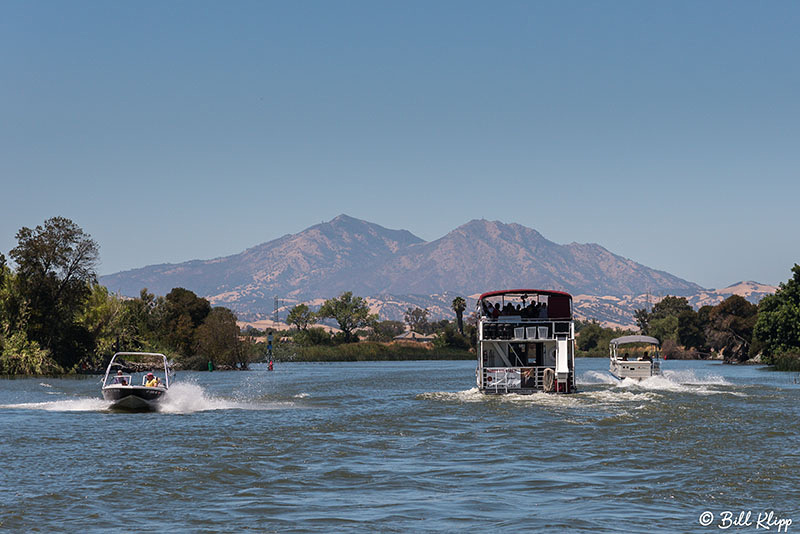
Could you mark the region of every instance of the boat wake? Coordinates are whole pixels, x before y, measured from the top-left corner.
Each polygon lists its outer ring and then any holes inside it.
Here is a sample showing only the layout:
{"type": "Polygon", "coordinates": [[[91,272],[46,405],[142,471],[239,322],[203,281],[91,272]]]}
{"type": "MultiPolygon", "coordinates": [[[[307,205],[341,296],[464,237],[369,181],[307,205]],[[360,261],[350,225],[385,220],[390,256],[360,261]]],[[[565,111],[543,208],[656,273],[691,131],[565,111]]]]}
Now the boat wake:
{"type": "Polygon", "coordinates": [[[610,385],[616,390],[664,392],[682,392],[700,394],[712,394],[727,393],[739,396],[745,395],[738,392],[731,392],[729,386],[733,385],[722,377],[715,374],[707,374],[699,376],[692,370],[664,370],[661,375],[654,376],[641,380],[627,378],[620,380],[616,379],[609,372],[589,371],[580,376],[579,385],[587,386],[610,385]]]}
{"type": "Polygon", "coordinates": [[[620,382],[607,372],[595,371],[587,371],[579,376],[577,381],[578,385],[612,384],[616,384],[620,382]]]}
{"type": "Polygon", "coordinates": [[[182,414],[210,411],[231,410],[272,410],[293,407],[295,403],[289,402],[241,400],[234,400],[216,397],[207,393],[200,385],[190,382],[181,382],[171,386],[165,395],[158,408],[159,413],[182,414]]]}
{"type": "Polygon", "coordinates": [[[105,411],[109,409],[111,402],[103,399],[95,398],[80,398],[75,399],[45,402],[15,404],[1,405],[0,408],[11,409],[19,409],[38,410],[58,412],[76,412],[105,411]]]}
{"type": "MultiPolygon", "coordinates": [[[[189,382],[181,382],[172,385],[164,395],[157,408],[157,412],[168,414],[185,414],[208,411],[223,410],[269,410],[293,407],[295,403],[289,402],[239,401],[220,398],[208,394],[200,385],[189,382]]],[[[0,405],[4,409],[40,410],[58,412],[106,412],[111,410],[112,401],[108,401],[100,398],[75,398],[64,400],[0,405]]],[[[61,393],[48,391],[47,394],[59,394],[61,393]]],[[[40,384],[51,389],[51,385],[40,384]]]]}
{"type": "Polygon", "coordinates": [[[459,403],[492,402],[524,403],[558,407],[583,407],[594,404],[616,405],[634,403],[645,403],[657,400],[661,397],[661,393],[678,392],[706,395],[724,393],[740,396],[745,394],[730,391],[731,383],[720,376],[711,374],[698,376],[691,370],[665,370],[662,375],[651,377],[640,381],[633,379],[618,380],[606,372],[596,371],[587,371],[578,378],[579,392],[572,395],[558,395],[547,393],[536,393],[529,395],[508,394],[500,395],[483,395],[477,387],[457,392],[431,392],[418,395],[417,399],[459,403]]]}
{"type": "Polygon", "coordinates": [[[682,392],[700,394],[716,394],[726,392],[716,386],[730,386],[731,384],[723,378],[717,375],[708,375],[699,377],[691,370],[672,371],[667,369],[662,375],[653,376],[639,381],[627,378],[617,382],[617,387],[633,390],[640,390],[674,392],[682,392]]]}

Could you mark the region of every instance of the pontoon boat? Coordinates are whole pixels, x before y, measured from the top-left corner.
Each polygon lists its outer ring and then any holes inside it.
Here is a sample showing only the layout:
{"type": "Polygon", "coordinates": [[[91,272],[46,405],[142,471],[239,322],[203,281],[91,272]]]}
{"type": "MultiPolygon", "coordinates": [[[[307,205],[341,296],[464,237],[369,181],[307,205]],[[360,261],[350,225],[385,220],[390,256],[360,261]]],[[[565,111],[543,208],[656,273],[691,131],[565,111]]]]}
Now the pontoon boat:
{"type": "Polygon", "coordinates": [[[631,335],[612,339],[610,343],[610,365],[609,372],[617,379],[631,378],[641,380],[661,373],[660,366],[660,341],[654,337],[639,335],[631,335]]]}

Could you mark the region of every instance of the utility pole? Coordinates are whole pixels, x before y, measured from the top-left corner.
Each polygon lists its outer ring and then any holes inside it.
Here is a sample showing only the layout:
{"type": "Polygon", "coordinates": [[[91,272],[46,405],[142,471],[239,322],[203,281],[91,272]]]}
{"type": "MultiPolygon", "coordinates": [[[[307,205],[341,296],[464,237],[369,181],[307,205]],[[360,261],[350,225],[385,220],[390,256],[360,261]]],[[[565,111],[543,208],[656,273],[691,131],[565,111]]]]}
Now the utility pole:
{"type": "Polygon", "coordinates": [[[280,299],[277,295],[274,298],[273,322],[278,323],[280,322],[280,315],[279,311],[282,304],[282,303],[280,299]]]}

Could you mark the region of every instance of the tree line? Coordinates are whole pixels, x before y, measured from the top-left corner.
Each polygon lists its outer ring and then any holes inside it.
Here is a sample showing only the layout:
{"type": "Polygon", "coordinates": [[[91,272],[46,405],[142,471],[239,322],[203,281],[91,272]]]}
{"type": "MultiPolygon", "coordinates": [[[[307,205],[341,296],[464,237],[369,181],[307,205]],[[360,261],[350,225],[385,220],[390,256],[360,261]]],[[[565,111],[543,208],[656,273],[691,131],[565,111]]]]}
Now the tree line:
{"type": "Polygon", "coordinates": [[[0,253],[0,374],[48,374],[99,370],[105,366],[113,353],[119,351],[149,351],[166,353],[185,368],[204,368],[209,360],[220,366],[246,367],[255,355],[255,347],[241,340],[236,315],[228,308],[214,307],[205,299],[186,289],[176,287],[166,295],[157,297],[144,288],[137,298],[128,299],[112,294],[97,282],[96,268],[99,258],[99,248],[96,242],[70,219],[55,217],[32,229],[24,227],[16,233],[17,246],[8,253],[16,268],[10,267],[5,256],[0,253]]]}
{"type": "MultiPolygon", "coordinates": [[[[706,305],[695,311],[684,297],[667,296],[653,306],[652,310],[637,309],[633,316],[642,334],[655,337],[661,341],[663,356],[673,359],[693,359],[710,357],[714,352],[730,363],[741,363],[754,358],[783,370],[800,370],[800,265],[795,264],[792,270],[792,278],[780,285],[776,293],[763,298],[758,305],[751,303],[741,296],[733,295],[714,306],[706,305]]],[[[596,356],[607,355],[610,340],[626,333],[620,330],[605,328],[596,323],[578,323],[577,345],[579,350],[588,355],[596,356]]]]}
{"type": "Polygon", "coordinates": [[[463,318],[466,303],[464,297],[456,297],[451,305],[456,317],[456,323],[448,320],[431,321],[429,310],[416,307],[407,309],[404,314],[404,321],[380,320],[377,314],[371,314],[367,299],[357,296],[353,296],[352,292],[346,292],[337,297],[326,300],[315,313],[304,303],[296,304],[289,312],[285,322],[295,330],[288,332],[294,343],[302,347],[337,346],[365,341],[377,343],[388,343],[407,330],[434,336],[433,348],[467,350],[475,345],[476,327],[475,322],[464,327],[463,318]],[[326,319],[334,321],[338,327],[339,332],[331,333],[321,327],[313,326],[326,319]]]}
{"type": "MultiPolygon", "coordinates": [[[[210,359],[218,366],[245,368],[253,360],[264,356],[265,344],[249,342],[249,335],[242,336],[234,313],[225,307],[212,307],[209,301],[184,288],[174,288],[166,296],[156,296],[145,289],[134,299],[111,294],[97,282],[96,269],[100,251],[96,242],[71,220],[56,216],[33,228],[22,227],[16,234],[17,246],[8,253],[16,268],[12,268],[0,252],[0,374],[42,374],[101,370],[115,351],[164,352],[185,368],[204,369],[210,359]]],[[[742,362],[757,356],[780,369],[800,369],[800,265],[794,265],[790,279],[756,305],[734,294],[715,306],[704,306],[695,311],[684,297],[667,296],[650,309],[635,310],[635,320],[642,333],[659,338],[667,358],[698,358],[716,352],[729,362],[742,362]]],[[[463,320],[465,300],[458,296],[451,304],[457,321],[431,321],[428,309],[407,308],[403,321],[380,321],[365,299],[347,292],[325,301],[315,313],[305,304],[294,305],[285,321],[294,328],[285,334],[299,347],[353,346],[360,341],[387,343],[407,329],[434,336],[434,348],[466,351],[475,346],[476,316],[463,320]],[[322,320],[334,321],[339,327],[335,335],[315,325],[322,320]]],[[[607,355],[608,341],[626,332],[602,327],[595,322],[577,323],[579,355],[607,355]]],[[[245,334],[263,334],[252,329],[245,334]]]]}

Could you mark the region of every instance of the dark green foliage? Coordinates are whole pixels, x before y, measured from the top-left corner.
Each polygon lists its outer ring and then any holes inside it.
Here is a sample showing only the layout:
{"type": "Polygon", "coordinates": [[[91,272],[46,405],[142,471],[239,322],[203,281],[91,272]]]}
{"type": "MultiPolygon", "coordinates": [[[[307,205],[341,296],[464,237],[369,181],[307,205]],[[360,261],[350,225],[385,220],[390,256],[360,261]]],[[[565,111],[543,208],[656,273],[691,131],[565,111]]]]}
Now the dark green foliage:
{"type": "Polygon", "coordinates": [[[463,313],[466,308],[466,302],[464,298],[459,296],[455,298],[452,302],[451,306],[454,311],[456,315],[457,321],[458,331],[463,335],[464,331],[463,324],[463,313]]]}
{"type": "Polygon", "coordinates": [[[782,353],[769,357],[769,363],[774,366],[774,369],[778,371],[783,371],[800,372],[800,353],[782,353]]]}
{"type": "Polygon", "coordinates": [[[614,328],[606,328],[595,322],[575,321],[577,351],[576,356],[583,357],[608,357],[610,341],[615,338],[630,334],[632,332],[614,328]]]}
{"type": "Polygon", "coordinates": [[[25,330],[29,339],[36,342],[44,349],[49,350],[59,365],[65,368],[72,368],[84,354],[93,350],[93,338],[86,328],[75,321],[90,293],[90,284],[96,281],[95,267],[98,261],[98,247],[95,241],[72,221],[62,217],[54,217],[33,229],[23,227],[16,235],[19,244],[9,252],[17,266],[15,290],[21,301],[20,316],[13,319],[17,326],[25,330]]]}
{"type": "Polygon", "coordinates": [[[377,315],[369,314],[369,307],[366,300],[361,297],[353,297],[352,292],[346,292],[336,298],[329,299],[324,302],[317,314],[318,317],[328,318],[332,318],[336,320],[342,333],[341,339],[343,343],[348,343],[352,341],[356,338],[354,331],[357,329],[371,326],[377,319],[377,315]]]}
{"type": "Polygon", "coordinates": [[[420,333],[426,334],[434,332],[432,326],[429,324],[428,319],[430,313],[428,309],[414,308],[408,308],[404,314],[404,322],[408,325],[410,330],[420,333]]]}
{"type": "Polygon", "coordinates": [[[403,322],[390,320],[376,322],[372,327],[372,332],[368,335],[367,340],[377,342],[390,342],[397,336],[401,334],[405,331],[405,326],[403,322]]]}
{"type": "Polygon", "coordinates": [[[469,350],[471,346],[469,338],[459,332],[455,324],[449,323],[439,330],[434,340],[434,347],[442,349],[445,348],[452,348],[464,350],[469,350]]]}
{"type": "Polygon", "coordinates": [[[781,283],[777,292],[773,295],[765,297],[760,303],[758,309],[758,317],[754,330],[754,342],[763,352],[766,362],[771,363],[780,361],[783,367],[792,367],[786,363],[791,361],[791,357],[779,359],[779,355],[800,354],[800,265],[795,264],[792,269],[793,276],[786,283],[781,283]]]}
{"type": "Polygon", "coordinates": [[[699,313],[694,312],[694,310],[685,310],[680,312],[677,318],[678,320],[677,332],[678,336],[677,342],[687,348],[703,349],[706,341],[704,332],[707,322],[707,318],[704,322],[699,313]]]}
{"type": "Polygon", "coordinates": [[[754,327],[757,319],[758,307],[740,296],[734,295],[729,297],[719,304],[713,307],[709,314],[709,322],[705,331],[708,344],[713,349],[721,353],[726,362],[741,362],[748,359],[754,327]]]}
{"type": "Polygon", "coordinates": [[[595,322],[591,322],[581,328],[577,336],[577,346],[579,351],[589,351],[597,348],[600,340],[603,336],[604,328],[595,322]]]}
{"type": "Polygon", "coordinates": [[[652,312],[648,312],[644,309],[635,310],[634,317],[640,329],[642,334],[655,337],[662,342],[670,341],[687,348],[693,348],[704,350],[706,345],[705,330],[708,320],[708,310],[702,315],[695,311],[684,297],[666,296],[653,306],[652,312]]]}
{"type": "Polygon", "coordinates": [[[211,311],[210,303],[206,299],[198,297],[194,292],[183,288],[175,288],[166,295],[163,304],[155,309],[159,325],[159,333],[162,339],[166,342],[167,346],[181,354],[191,354],[194,344],[194,332],[204,321],[211,311]]]}
{"type": "Polygon", "coordinates": [[[293,307],[288,314],[286,321],[287,324],[297,327],[301,331],[307,330],[309,326],[315,324],[317,320],[316,314],[312,313],[306,304],[301,303],[293,307]]]}
{"type": "Polygon", "coordinates": [[[223,307],[215,307],[209,313],[201,325],[196,330],[194,336],[196,340],[196,354],[214,362],[215,366],[226,366],[236,368],[246,368],[248,364],[247,352],[239,339],[240,332],[236,322],[237,318],[231,310],[223,307]]]}
{"type": "Polygon", "coordinates": [[[294,336],[294,342],[301,346],[328,345],[332,343],[331,335],[324,329],[320,327],[315,327],[298,331],[294,336]]]}

